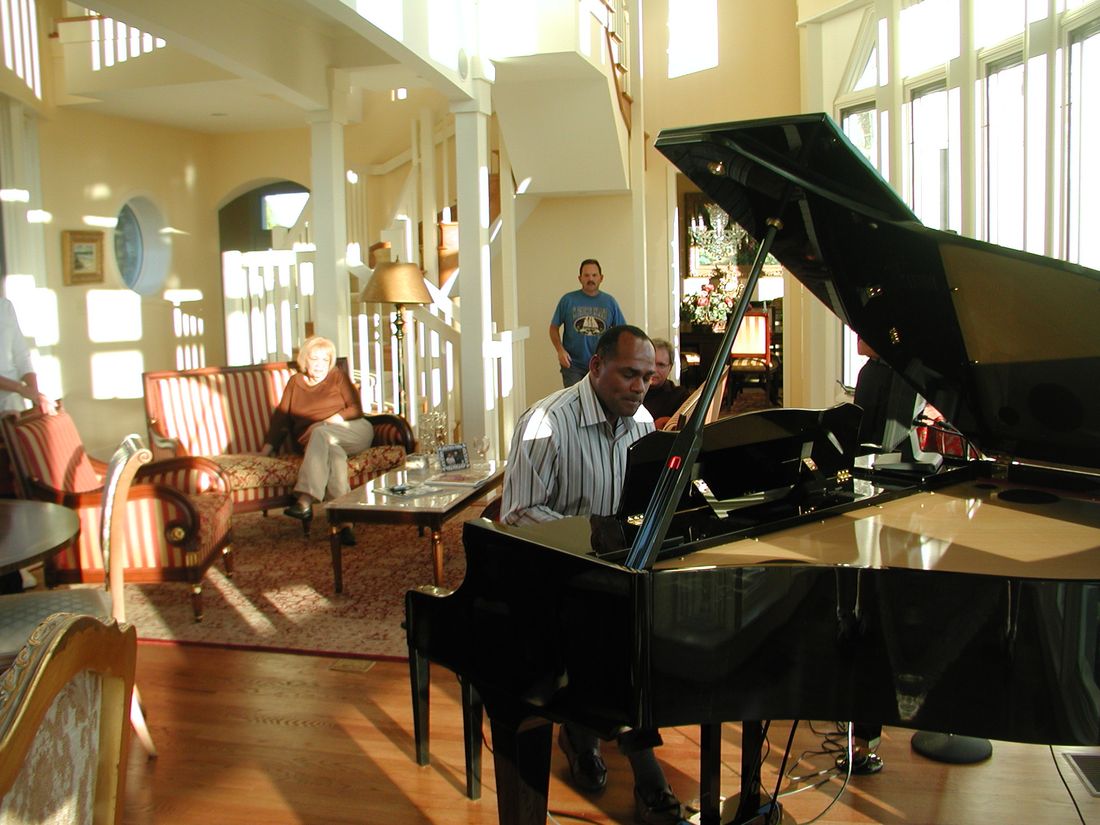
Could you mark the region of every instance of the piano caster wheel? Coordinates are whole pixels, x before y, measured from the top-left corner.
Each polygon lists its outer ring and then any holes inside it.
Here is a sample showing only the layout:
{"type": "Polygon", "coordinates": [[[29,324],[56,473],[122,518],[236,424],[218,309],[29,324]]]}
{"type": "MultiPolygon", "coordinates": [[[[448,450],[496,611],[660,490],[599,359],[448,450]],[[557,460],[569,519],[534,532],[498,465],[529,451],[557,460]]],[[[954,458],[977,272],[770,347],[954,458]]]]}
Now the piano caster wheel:
{"type": "MultiPolygon", "coordinates": [[[[872,752],[862,754],[856,753],[851,772],[853,776],[872,775],[882,770],[884,763],[877,754],[872,752]]],[[[846,752],[836,756],[835,764],[838,771],[842,774],[846,774],[848,769],[848,761],[846,752]]]]}

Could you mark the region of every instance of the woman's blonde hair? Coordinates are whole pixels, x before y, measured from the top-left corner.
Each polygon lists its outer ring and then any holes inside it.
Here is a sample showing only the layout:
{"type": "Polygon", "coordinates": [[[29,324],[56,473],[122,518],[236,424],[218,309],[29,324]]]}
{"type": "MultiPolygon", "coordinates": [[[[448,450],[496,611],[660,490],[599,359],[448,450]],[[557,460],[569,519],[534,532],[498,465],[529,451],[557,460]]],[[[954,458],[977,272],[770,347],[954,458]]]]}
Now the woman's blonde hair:
{"type": "Polygon", "coordinates": [[[330,340],[321,336],[311,336],[304,341],[299,350],[296,360],[299,369],[304,375],[308,370],[308,361],[310,356],[317,350],[325,349],[328,353],[330,368],[335,366],[336,355],[334,343],[330,340]]]}

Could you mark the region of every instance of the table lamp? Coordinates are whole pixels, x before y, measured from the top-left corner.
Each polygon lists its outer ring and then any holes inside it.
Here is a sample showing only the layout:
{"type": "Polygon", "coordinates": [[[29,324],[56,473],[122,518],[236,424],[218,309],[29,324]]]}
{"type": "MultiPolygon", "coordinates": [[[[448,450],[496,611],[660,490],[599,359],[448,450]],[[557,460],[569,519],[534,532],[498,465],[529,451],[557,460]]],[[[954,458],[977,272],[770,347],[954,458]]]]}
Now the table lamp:
{"type": "Polygon", "coordinates": [[[422,271],[414,263],[384,262],[377,266],[361,294],[360,300],[365,303],[393,304],[395,308],[394,332],[398,349],[398,384],[400,395],[398,413],[405,414],[406,392],[403,362],[403,345],[404,331],[403,307],[407,305],[430,305],[433,300],[424,282],[422,271]]]}

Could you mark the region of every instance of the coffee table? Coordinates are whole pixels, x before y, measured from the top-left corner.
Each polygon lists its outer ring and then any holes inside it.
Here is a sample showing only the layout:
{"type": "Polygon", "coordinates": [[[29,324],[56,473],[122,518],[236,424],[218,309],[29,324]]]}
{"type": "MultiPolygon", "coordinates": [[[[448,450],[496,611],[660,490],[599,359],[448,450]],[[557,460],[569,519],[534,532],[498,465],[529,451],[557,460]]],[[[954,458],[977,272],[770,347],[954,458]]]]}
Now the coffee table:
{"type": "Polygon", "coordinates": [[[459,485],[447,482],[447,474],[439,474],[418,486],[413,486],[405,469],[392,471],[374,479],[325,505],[330,527],[330,542],[335,588],[335,593],[343,592],[342,567],[342,547],[339,535],[339,524],[350,523],[414,524],[431,530],[431,547],[434,583],[441,586],[443,573],[443,553],[442,528],[444,523],[459,513],[471,502],[501,485],[503,480],[504,462],[489,461],[487,466],[473,467],[470,471],[485,470],[485,477],[475,482],[459,485]],[[395,486],[408,484],[412,487],[404,496],[390,492],[395,486]]]}

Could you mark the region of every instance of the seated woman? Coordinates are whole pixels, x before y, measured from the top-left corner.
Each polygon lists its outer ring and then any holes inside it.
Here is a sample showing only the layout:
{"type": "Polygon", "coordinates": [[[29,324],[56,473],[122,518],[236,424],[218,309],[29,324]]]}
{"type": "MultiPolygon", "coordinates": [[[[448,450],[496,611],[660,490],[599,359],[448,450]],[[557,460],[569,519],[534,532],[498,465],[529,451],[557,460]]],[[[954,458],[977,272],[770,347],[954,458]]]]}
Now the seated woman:
{"type": "MultiPolygon", "coordinates": [[[[347,457],[371,447],[374,428],[364,416],[358,393],[344,372],[334,369],[335,345],[326,338],[315,336],[307,339],[302,345],[297,358],[300,371],[291,377],[275,410],[260,455],[273,455],[289,435],[292,449],[304,455],[295,486],[296,502],[284,510],[285,515],[303,521],[312,520],[312,503],[341,496],[349,490],[347,457]]],[[[349,524],[340,529],[341,540],[346,546],[356,543],[349,524]]]]}

